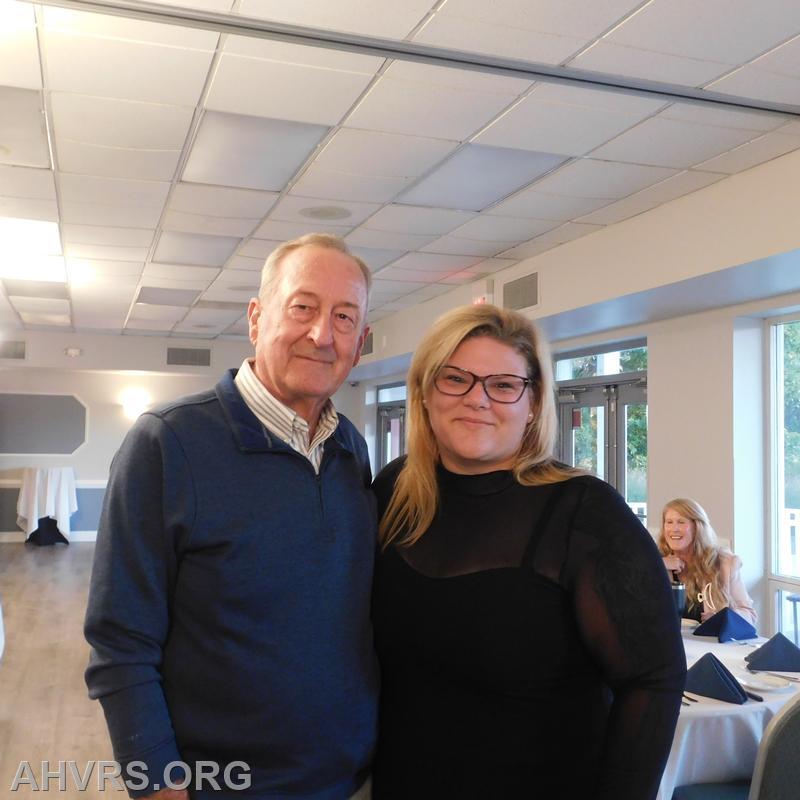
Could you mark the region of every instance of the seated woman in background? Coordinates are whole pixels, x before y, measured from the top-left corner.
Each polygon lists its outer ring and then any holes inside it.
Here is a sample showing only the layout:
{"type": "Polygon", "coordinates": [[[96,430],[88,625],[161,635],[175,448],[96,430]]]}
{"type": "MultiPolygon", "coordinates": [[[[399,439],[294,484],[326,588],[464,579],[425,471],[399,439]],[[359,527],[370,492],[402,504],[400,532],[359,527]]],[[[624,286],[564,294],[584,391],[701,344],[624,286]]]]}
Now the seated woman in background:
{"type": "Polygon", "coordinates": [[[373,799],[591,798],[595,800],[646,800],[655,797],[674,733],[686,664],[669,586],[654,542],[618,493],[603,481],[556,462],[552,457],[556,419],[550,359],[533,324],[516,312],[485,305],[455,309],[436,322],[415,353],[408,376],[409,454],[387,466],[375,480],[383,542],[374,581],[373,622],[382,678],[378,749],[373,768],[373,799]]]}
{"type": "Polygon", "coordinates": [[[662,514],[662,523],[658,543],[664,565],[676,581],[682,582],[686,588],[686,609],[684,616],[703,621],[727,606],[754,625],[758,617],[740,575],[741,560],[728,549],[720,546],[705,510],[694,499],[676,498],[665,505],[662,514]],[[698,599],[702,595],[705,602],[698,599]]]}

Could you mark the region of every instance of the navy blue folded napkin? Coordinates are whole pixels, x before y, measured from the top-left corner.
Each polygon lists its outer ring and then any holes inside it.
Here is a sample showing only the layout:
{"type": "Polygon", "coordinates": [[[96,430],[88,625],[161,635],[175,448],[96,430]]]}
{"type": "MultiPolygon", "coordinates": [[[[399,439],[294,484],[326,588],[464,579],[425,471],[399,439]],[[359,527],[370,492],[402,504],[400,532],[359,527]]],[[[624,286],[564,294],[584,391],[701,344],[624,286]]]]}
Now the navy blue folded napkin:
{"type": "Polygon", "coordinates": [[[759,648],[744,657],[750,669],[789,672],[800,672],[800,649],[783,634],[779,632],[759,648]]]}
{"type": "Polygon", "coordinates": [[[705,653],[687,672],[685,689],[696,694],[736,704],[744,704],[748,698],[742,687],[730,672],[713,653],[705,653]]]}
{"type": "Polygon", "coordinates": [[[693,632],[695,636],[718,636],[719,643],[733,640],[741,640],[754,638],[758,635],[754,626],[730,608],[725,607],[697,627],[693,632]]]}

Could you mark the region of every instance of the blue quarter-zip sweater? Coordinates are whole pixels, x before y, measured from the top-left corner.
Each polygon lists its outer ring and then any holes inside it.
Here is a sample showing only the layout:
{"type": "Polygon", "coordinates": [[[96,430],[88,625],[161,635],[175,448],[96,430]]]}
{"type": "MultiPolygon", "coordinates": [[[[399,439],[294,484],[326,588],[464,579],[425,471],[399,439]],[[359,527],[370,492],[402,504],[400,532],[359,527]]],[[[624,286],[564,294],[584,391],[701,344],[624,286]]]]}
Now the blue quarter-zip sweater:
{"type": "Polygon", "coordinates": [[[368,770],[375,742],[377,682],[368,610],[377,530],[365,442],[345,417],[326,443],[318,477],[308,460],[268,433],[242,400],[230,371],[213,390],[189,397],[143,415],[128,434],[112,465],[99,531],[86,620],[86,636],[93,649],[86,677],[91,697],[101,699],[116,755],[134,797],[154,792],[168,762],[181,761],[189,765],[191,798],[343,800],[358,788],[368,770]],[[198,790],[197,761],[213,762],[220,768],[214,784],[205,779],[198,790]],[[233,761],[245,762],[247,770],[229,775],[230,788],[225,789],[224,768],[233,761]]]}

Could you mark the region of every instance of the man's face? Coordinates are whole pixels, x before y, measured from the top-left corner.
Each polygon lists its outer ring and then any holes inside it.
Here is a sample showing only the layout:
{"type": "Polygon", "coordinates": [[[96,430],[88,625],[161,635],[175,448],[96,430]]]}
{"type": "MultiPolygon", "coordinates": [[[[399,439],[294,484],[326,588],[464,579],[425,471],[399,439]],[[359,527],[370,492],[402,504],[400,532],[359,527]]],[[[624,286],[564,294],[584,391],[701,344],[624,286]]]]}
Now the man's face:
{"type": "Polygon", "coordinates": [[[292,251],[283,259],[273,293],[262,302],[254,298],[248,307],[249,335],[255,347],[255,373],[268,390],[278,399],[308,421],[314,421],[325,402],[340,387],[350,370],[358,362],[364,339],[368,331],[364,324],[367,300],[366,282],[359,266],[347,255],[337,250],[310,245],[292,251]]]}

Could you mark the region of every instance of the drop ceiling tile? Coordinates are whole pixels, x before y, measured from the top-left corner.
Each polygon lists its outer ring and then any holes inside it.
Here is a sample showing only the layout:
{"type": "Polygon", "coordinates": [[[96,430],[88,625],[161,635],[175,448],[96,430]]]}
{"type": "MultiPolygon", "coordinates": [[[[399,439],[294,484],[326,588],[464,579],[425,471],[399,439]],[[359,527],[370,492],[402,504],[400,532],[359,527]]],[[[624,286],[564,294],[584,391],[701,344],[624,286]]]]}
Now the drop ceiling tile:
{"type": "Polygon", "coordinates": [[[52,92],[51,99],[54,127],[57,138],[101,146],[134,149],[167,150],[179,150],[183,147],[193,116],[194,108],[128,100],[52,92]]]}
{"type": "Polygon", "coordinates": [[[170,187],[169,183],[165,182],[130,180],[61,173],[58,178],[62,201],[67,204],[72,203],[100,204],[121,207],[134,207],[138,209],[159,210],[163,207],[170,187]]]}
{"type": "Polygon", "coordinates": [[[119,334],[124,323],[125,315],[119,315],[85,316],[74,313],[74,327],[77,332],[92,332],[114,334],[119,334]]]}
{"type": "Polygon", "coordinates": [[[595,232],[603,228],[601,225],[573,222],[568,222],[563,225],[541,235],[538,239],[541,243],[547,243],[555,245],[563,243],[577,239],[595,232]]]}
{"type": "Polygon", "coordinates": [[[188,307],[195,302],[201,292],[182,288],[169,288],[142,286],[137,294],[135,302],[158,305],[173,306],[184,306],[188,307]]]}
{"type": "MultiPolygon", "coordinates": [[[[411,252],[401,257],[392,265],[392,269],[411,270],[419,270],[428,273],[451,272],[469,267],[479,262],[482,257],[457,254],[442,254],[423,252],[411,252]]],[[[387,277],[384,270],[381,274],[383,278],[387,277]]]]}
{"type": "Polygon", "coordinates": [[[472,135],[512,102],[531,85],[529,81],[476,72],[395,61],[377,81],[347,120],[347,126],[403,134],[461,141],[472,135]]]}
{"type": "Polygon", "coordinates": [[[11,295],[8,299],[16,310],[22,315],[25,313],[60,314],[69,314],[70,310],[69,301],[65,299],[32,297],[20,297],[11,295]]]}
{"type": "Polygon", "coordinates": [[[330,126],[338,123],[370,83],[373,74],[337,70],[243,57],[224,53],[218,64],[204,105],[210,109],[223,112],[281,119],[330,126]],[[254,92],[252,86],[258,86],[259,90],[254,92]]]}
{"type": "Polygon", "coordinates": [[[280,191],[313,151],[328,131],[326,127],[295,122],[268,119],[209,111],[204,115],[183,174],[183,181],[265,190],[280,191]]]}
{"type": "Polygon", "coordinates": [[[659,203],[667,202],[705,187],[722,179],[724,175],[696,170],[689,170],[677,174],[640,191],[637,195],[659,203]]]}
{"type": "Polygon", "coordinates": [[[243,309],[229,310],[194,308],[190,310],[182,324],[181,327],[192,327],[199,323],[226,327],[241,318],[243,309]]]}
{"type": "Polygon", "coordinates": [[[0,86],[0,106],[3,110],[0,120],[0,163],[20,166],[49,168],[51,164],[48,147],[45,120],[42,108],[42,96],[40,91],[28,89],[0,86]]]}
{"type": "Polygon", "coordinates": [[[486,213],[491,215],[528,217],[533,219],[546,220],[554,223],[567,221],[596,209],[608,203],[608,198],[586,198],[548,193],[537,191],[539,182],[532,187],[524,189],[511,197],[490,208],[486,213]]]}
{"type": "Polygon", "coordinates": [[[453,231],[451,235],[475,240],[488,239],[498,241],[523,241],[550,229],[555,226],[548,222],[526,218],[499,216],[492,216],[484,214],[468,222],[453,231]]]}
{"type": "Polygon", "coordinates": [[[402,178],[415,177],[426,171],[456,149],[459,142],[419,136],[385,133],[377,131],[343,128],[336,132],[314,161],[314,166],[355,175],[402,178]]]}
{"type": "Polygon", "coordinates": [[[362,247],[381,250],[402,251],[409,251],[418,249],[428,244],[438,237],[413,234],[403,234],[370,230],[362,226],[347,236],[346,240],[349,246],[362,247]]]}
{"type": "Polygon", "coordinates": [[[632,217],[656,207],[660,203],[635,194],[610,204],[598,210],[579,218],[578,222],[604,225],[610,225],[632,217]]]}
{"type": "Polygon", "coordinates": [[[382,267],[392,262],[405,253],[405,250],[384,250],[365,247],[353,246],[349,246],[350,251],[365,262],[373,273],[382,267]]]}
{"type": "Polygon", "coordinates": [[[758,58],[740,69],[712,84],[709,88],[724,93],[750,97],[756,97],[777,102],[796,103],[800,92],[800,35],[758,58]]]}
{"type": "Polygon", "coordinates": [[[41,89],[41,77],[35,20],[33,6],[19,2],[2,2],[2,25],[0,29],[0,85],[31,89],[41,89]]]}
{"type": "MultiPolygon", "coordinates": [[[[466,17],[447,14],[440,11],[434,15],[419,33],[414,37],[414,41],[462,51],[481,53],[548,64],[558,64],[568,58],[585,45],[586,39],[553,34],[519,27],[515,25],[497,24],[490,21],[480,21],[466,17]]],[[[497,9],[500,4],[492,4],[492,8],[497,9]]]]}
{"type": "Polygon", "coordinates": [[[23,322],[33,330],[50,328],[51,327],[71,327],[71,318],[69,314],[52,314],[41,312],[19,312],[23,322]]]}
{"type": "MultiPolygon", "coordinates": [[[[243,257],[247,257],[252,260],[257,259],[260,263],[259,269],[263,268],[264,261],[273,250],[282,243],[282,239],[270,240],[265,240],[253,238],[240,247],[237,254],[243,257]]],[[[230,261],[227,263],[233,266],[230,261]]]]}
{"type": "Polygon", "coordinates": [[[0,195],[11,197],[45,200],[55,200],[54,172],[48,169],[0,165],[0,195]]]}
{"type": "Polygon", "coordinates": [[[369,219],[365,226],[370,229],[398,233],[415,233],[429,235],[440,235],[445,234],[476,216],[475,212],[471,212],[439,208],[396,204],[383,207],[369,219]]]}
{"type": "Polygon", "coordinates": [[[260,222],[260,217],[256,219],[249,219],[234,217],[207,216],[171,210],[166,212],[162,225],[163,230],[187,233],[208,234],[223,236],[234,236],[240,239],[249,235],[260,222]]]}
{"type": "Polygon", "coordinates": [[[510,267],[519,262],[515,259],[501,258],[489,258],[481,261],[470,269],[472,269],[485,274],[491,274],[510,267]]]}
{"type": "Polygon", "coordinates": [[[260,284],[260,275],[254,271],[230,269],[226,269],[219,273],[214,283],[215,288],[224,287],[241,291],[251,291],[258,288],[260,284]]]}
{"type": "Polygon", "coordinates": [[[67,243],[65,247],[65,256],[74,259],[91,259],[129,262],[134,261],[143,261],[147,256],[149,247],[114,246],[101,244],[67,243]]]}
{"type": "Polygon", "coordinates": [[[590,48],[568,62],[568,66],[593,71],[692,87],[703,87],[710,81],[730,70],[733,64],[729,64],[697,58],[688,58],[619,43],[604,39],[594,43],[590,48]]]}
{"type": "Polygon", "coordinates": [[[139,303],[134,303],[129,319],[129,325],[131,320],[144,320],[174,323],[183,319],[187,313],[187,308],[184,306],[176,306],[154,305],[139,303]]]}
{"type": "MultiPolygon", "coordinates": [[[[214,50],[217,44],[218,34],[214,32],[197,28],[163,24],[114,15],[76,11],[54,7],[44,7],[43,12],[43,29],[49,33],[57,31],[96,37],[207,50],[214,50]]],[[[196,7],[201,4],[192,2],[184,4],[196,7]]],[[[185,5],[179,2],[174,5],[185,5]]]]}
{"type": "Polygon", "coordinates": [[[554,154],[478,145],[466,145],[443,164],[402,195],[400,199],[404,203],[435,206],[479,211],[549,171],[564,161],[564,157],[554,154]]]}
{"type": "Polygon", "coordinates": [[[528,95],[501,116],[473,140],[477,143],[568,155],[583,155],[664,107],[664,101],[596,90],[565,86],[539,85],[528,95]]]}
{"type": "Polygon", "coordinates": [[[333,223],[352,227],[361,223],[373,214],[380,206],[376,203],[369,203],[338,201],[334,204],[326,203],[321,203],[318,199],[291,195],[285,195],[269,214],[270,220],[294,222],[313,227],[320,219],[326,220],[333,223]],[[312,214],[316,209],[319,215],[312,214]]]}
{"type": "Polygon", "coordinates": [[[394,295],[395,298],[424,287],[429,284],[426,282],[413,282],[374,278],[372,289],[372,297],[394,295]]]}
{"type": "Polygon", "coordinates": [[[423,302],[451,291],[453,287],[443,284],[434,283],[436,284],[429,284],[425,287],[414,292],[408,298],[412,299],[416,302],[423,302]]]}
{"type": "MultiPolygon", "coordinates": [[[[129,318],[125,325],[126,331],[134,331],[142,333],[148,331],[155,335],[161,334],[168,335],[171,331],[173,327],[173,323],[167,320],[157,319],[150,320],[148,319],[137,319],[129,318]]],[[[185,315],[186,308],[182,309],[185,315]]]]}
{"type": "MultiPolygon", "coordinates": [[[[351,230],[351,226],[345,226],[329,224],[318,221],[310,221],[306,224],[301,224],[281,221],[267,220],[256,230],[255,234],[258,238],[280,243],[314,232],[329,233],[342,236],[351,230]]],[[[252,255],[252,252],[245,252],[243,247],[239,252],[245,255],[252,255]]],[[[274,247],[273,245],[267,253],[271,252],[274,247]]]]}
{"type": "Polygon", "coordinates": [[[173,210],[210,216],[231,217],[261,218],[272,208],[279,195],[275,192],[267,192],[182,182],[176,185],[171,196],[169,206],[173,210]]]}
{"type": "Polygon", "coordinates": [[[61,218],[63,222],[87,225],[101,225],[137,228],[156,228],[161,215],[161,209],[117,206],[91,203],[61,201],[61,218]]]}
{"type": "Polygon", "coordinates": [[[753,131],[677,122],[666,118],[650,118],[591,153],[593,158],[675,168],[687,168],[740,145],[756,136],[753,131]]]}
{"type": "MultiPolygon", "coordinates": [[[[129,263],[97,260],[81,260],[80,265],[86,268],[90,279],[79,287],[80,291],[91,291],[95,287],[101,284],[107,288],[115,286],[133,286],[137,285],[144,266],[142,262],[133,262],[129,263]]],[[[73,283],[72,295],[74,300],[77,289],[73,283]]]]}
{"type": "Polygon", "coordinates": [[[777,129],[791,119],[788,115],[714,106],[683,102],[678,102],[672,104],[658,115],[662,118],[702,125],[707,125],[744,130],[755,132],[766,132],[777,129]]]}
{"type": "Polygon", "coordinates": [[[675,170],[661,167],[588,159],[582,159],[568,164],[536,184],[536,190],[549,194],[600,199],[618,199],[655,183],[675,174],[675,170]]]}
{"type": "Polygon", "coordinates": [[[171,181],[175,173],[180,157],[180,150],[134,150],[122,148],[92,145],[56,138],[56,149],[60,171],[95,176],[152,181],[171,181]]]}
{"type": "Polygon", "coordinates": [[[365,8],[361,0],[341,0],[335,4],[324,0],[308,0],[302,3],[288,3],[283,0],[242,0],[239,9],[242,15],[263,18],[278,22],[391,38],[402,39],[421,21],[432,6],[432,0],[411,0],[399,4],[391,0],[375,0],[369,4],[369,13],[365,13],[365,8]]]}
{"type": "Polygon", "coordinates": [[[465,284],[473,282],[482,276],[472,271],[466,270],[452,273],[442,278],[439,282],[444,284],[457,285],[465,284]]]}
{"type": "Polygon", "coordinates": [[[199,99],[213,55],[213,51],[194,50],[115,39],[98,38],[53,30],[44,32],[47,60],[47,82],[51,90],[89,95],[193,107],[199,99]]]}
{"type": "Polygon", "coordinates": [[[229,237],[164,231],[160,236],[153,258],[160,262],[178,264],[220,266],[233,254],[240,242],[239,237],[229,237]]]}
{"type": "Polygon", "coordinates": [[[705,169],[713,172],[736,173],[790,152],[800,149],[800,136],[788,136],[774,131],[719,156],[697,165],[700,169],[705,169]]]}
{"type": "Polygon", "coordinates": [[[451,235],[446,235],[425,246],[424,252],[448,254],[466,255],[486,257],[494,255],[512,246],[516,240],[506,241],[478,240],[458,237],[451,235]]]}
{"type": "Polygon", "coordinates": [[[376,277],[386,280],[390,280],[398,282],[424,283],[429,282],[441,282],[449,274],[456,270],[444,271],[415,270],[411,269],[404,270],[392,265],[381,270],[376,277]]]}
{"type": "MultiPolygon", "coordinates": [[[[253,258],[241,255],[234,255],[225,263],[225,268],[258,271],[260,272],[264,264],[264,258],[253,258]]],[[[276,244],[271,243],[275,249],[276,244]]]]}
{"type": "Polygon", "coordinates": [[[12,197],[0,197],[0,217],[12,217],[57,222],[59,218],[57,205],[55,200],[40,200],[12,197]]]}
{"type": "Polygon", "coordinates": [[[142,280],[145,285],[157,285],[150,282],[155,279],[166,279],[184,282],[195,282],[199,284],[204,284],[201,288],[206,288],[220,273],[219,269],[215,267],[187,266],[176,264],[168,264],[152,262],[146,265],[142,274],[142,280]]]}
{"type": "Polygon", "coordinates": [[[370,202],[381,203],[389,201],[413,181],[413,178],[386,177],[354,175],[337,171],[323,169],[313,164],[293,186],[291,193],[311,197],[328,200],[348,199],[360,202],[370,202]]]}
{"type": "Polygon", "coordinates": [[[607,35],[607,40],[665,53],[740,65],[786,39],[790,32],[800,30],[800,5],[790,0],[770,4],[768,10],[760,4],[750,3],[732,5],[731,0],[704,0],[703,4],[691,0],[654,0],[607,35]]]}
{"type": "Polygon", "coordinates": [[[151,244],[154,234],[154,230],[148,229],[120,228],[99,226],[63,224],[61,229],[65,242],[77,244],[94,244],[118,246],[147,247],[151,244]]]}
{"type": "Polygon", "coordinates": [[[328,48],[310,46],[266,39],[229,35],[222,50],[226,53],[277,62],[349,72],[374,75],[385,61],[382,57],[365,55],[328,48]]]}

